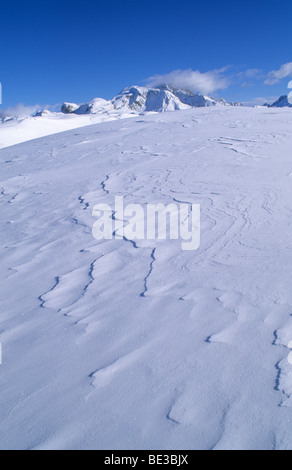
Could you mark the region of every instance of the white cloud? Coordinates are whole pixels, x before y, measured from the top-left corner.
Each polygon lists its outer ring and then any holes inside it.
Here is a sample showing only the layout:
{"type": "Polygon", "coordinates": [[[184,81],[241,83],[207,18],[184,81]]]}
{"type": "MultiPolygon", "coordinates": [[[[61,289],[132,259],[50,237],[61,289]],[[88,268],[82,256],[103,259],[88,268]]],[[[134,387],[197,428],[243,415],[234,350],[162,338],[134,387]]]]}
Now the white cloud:
{"type": "Polygon", "coordinates": [[[249,69],[244,72],[244,74],[247,78],[252,79],[259,79],[262,75],[262,70],[258,69],[254,68],[256,69],[249,69]]]}
{"type": "Polygon", "coordinates": [[[226,89],[230,83],[230,79],[223,74],[228,68],[223,68],[225,69],[211,71],[203,73],[199,71],[195,71],[191,69],[183,70],[177,70],[165,75],[156,75],[148,79],[148,86],[157,86],[162,84],[166,84],[178,88],[185,89],[204,94],[210,94],[218,90],[226,89]]]}
{"type": "Polygon", "coordinates": [[[0,116],[11,117],[19,117],[21,118],[31,116],[37,112],[38,111],[43,110],[56,111],[60,111],[61,104],[42,106],[44,105],[25,105],[21,103],[18,104],[1,110],[0,111],[0,116]]]}
{"type": "Polygon", "coordinates": [[[292,61],[281,66],[279,70],[273,71],[270,72],[267,77],[264,83],[267,85],[274,85],[278,83],[283,79],[288,77],[292,77],[292,61]]]}
{"type": "Polygon", "coordinates": [[[30,106],[25,106],[24,104],[20,103],[15,106],[9,107],[5,109],[1,110],[1,114],[7,116],[11,116],[16,117],[14,116],[20,117],[24,117],[32,115],[34,113],[40,109],[44,109],[42,107],[38,105],[30,106]]]}

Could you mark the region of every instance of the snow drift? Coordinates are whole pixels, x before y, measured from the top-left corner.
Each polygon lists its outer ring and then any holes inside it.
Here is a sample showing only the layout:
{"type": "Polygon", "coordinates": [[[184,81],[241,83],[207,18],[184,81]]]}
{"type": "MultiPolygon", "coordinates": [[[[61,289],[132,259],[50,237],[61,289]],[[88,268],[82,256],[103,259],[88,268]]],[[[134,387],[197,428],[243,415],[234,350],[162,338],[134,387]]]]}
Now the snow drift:
{"type": "Polygon", "coordinates": [[[292,115],[289,109],[215,107],[189,108],[176,113],[136,115],[133,119],[101,123],[0,150],[1,314],[0,333],[3,355],[0,395],[0,449],[241,449],[290,450],[292,446],[292,366],[288,361],[292,338],[292,299],[291,190],[292,186],[291,135],[292,115]],[[125,196],[127,203],[192,203],[201,205],[201,248],[195,252],[182,252],[181,241],[147,241],[134,244],[125,239],[96,241],[92,235],[92,209],[97,202],[113,206],[116,194],[125,196]]]}

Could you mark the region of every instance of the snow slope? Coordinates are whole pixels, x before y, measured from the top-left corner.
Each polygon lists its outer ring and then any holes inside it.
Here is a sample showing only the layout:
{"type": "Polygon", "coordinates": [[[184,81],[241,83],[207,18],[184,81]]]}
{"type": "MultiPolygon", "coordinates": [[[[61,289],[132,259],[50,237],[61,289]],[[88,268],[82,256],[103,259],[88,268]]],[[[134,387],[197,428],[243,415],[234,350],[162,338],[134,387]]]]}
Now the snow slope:
{"type": "Polygon", "coordinates": [[[291,236],[292,188],[291,133],[292,115],[289,109],[258,109],[217,107],[143,116],[128,120],[103,123],[32,141],[0,151],[1,233],[1,314],[0,337],[4,361],[0,368],[0,449],[292,449],[292,366],[288,361],[292,336],[292,249],[291,236]],[[140,242],[134,245],[126,240],[95,241],[91,232],[93,223],[92,208],[97,203],[113,204],[116,195],[124,195],[128,203],[170,202],[179,201],[201,204],[202,219],[201,248],[195,252],[182,252],[180,241],[140,242]]]}
{"type": "Polygon", "coordinates": [[[125,113],[113,112],[105,114],[100,114],[96,115],[90,114],[81,116],[73,114],[66,115],[63,113],[56,113],[44,112],[37,116],[21,117],[16,117],[0,121],[0,149],[42,137],[55,134],[89,125],[94,123],[98,123],[131,117],[137,113],[125,113]]]}

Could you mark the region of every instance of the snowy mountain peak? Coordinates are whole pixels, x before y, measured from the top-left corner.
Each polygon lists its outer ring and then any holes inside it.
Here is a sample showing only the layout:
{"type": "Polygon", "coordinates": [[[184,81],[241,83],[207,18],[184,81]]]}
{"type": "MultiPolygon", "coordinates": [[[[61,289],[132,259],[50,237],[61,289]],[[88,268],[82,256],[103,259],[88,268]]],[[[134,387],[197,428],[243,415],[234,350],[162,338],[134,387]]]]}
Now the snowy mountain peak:
{"type": "Polygon", "coordinates": [[[287,95],[283,95],[275,102],[271,105],[266,104],[265,106],[272,107],[276,107],[280,108],[285,107],[292,107],[292,104],[289,102],[288,97],[287,95]]]}
{"type": "Polygon", "coordinates": [[[146,112],[162,112],[185,109],[188,108],[179,99],[179,98],[168,89],[158,88],[149,88],[133,86],[133,87],[124,89],[117,97],[113,98],[112,102],[115,109],[128,108],[132,110],[146,112]]]}

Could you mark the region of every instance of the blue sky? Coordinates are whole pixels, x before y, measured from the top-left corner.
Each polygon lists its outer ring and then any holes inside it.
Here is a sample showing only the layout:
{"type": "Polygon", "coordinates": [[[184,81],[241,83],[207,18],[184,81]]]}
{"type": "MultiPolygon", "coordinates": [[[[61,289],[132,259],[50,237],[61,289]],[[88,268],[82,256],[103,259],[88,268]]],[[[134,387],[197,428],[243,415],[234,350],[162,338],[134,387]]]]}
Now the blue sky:
{"type": "Polygon", "coordinates": [[[229,100],[251,101],[260,98],[276,97],[287,93],[287,85],[292,76],[292,30],[291,26],[292,10],[292,0],[182,0],[178,1],[156,0],[97,0],[70,1],[64,0],[11,0],[1,2],[0,50],[1,54],[0,77],[3,87],[3,108],[21,103],[28,105],[56,104],[65,101],[84,102],[98,96],[109,99],[127,85],[155,83],[166,78],[173,81],[175,85],[184,83],[197,90],[216,96],[223,96],[229,100]],[[158,79],[148,79],[158,74],[158,79]]]}

